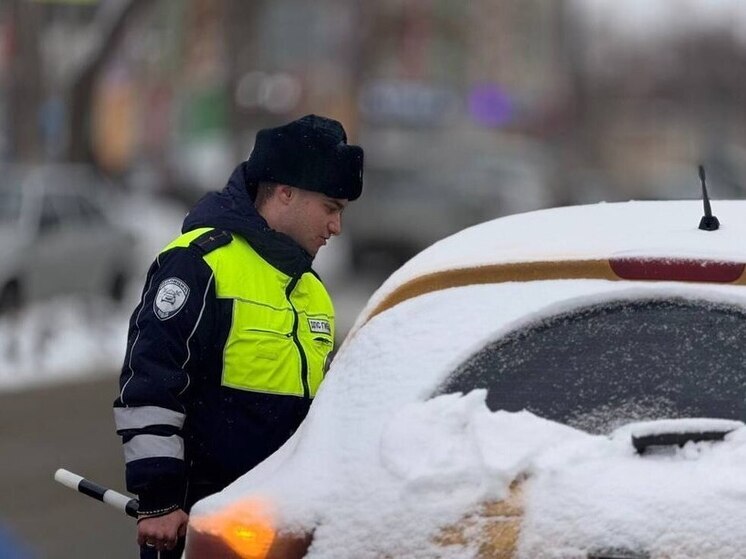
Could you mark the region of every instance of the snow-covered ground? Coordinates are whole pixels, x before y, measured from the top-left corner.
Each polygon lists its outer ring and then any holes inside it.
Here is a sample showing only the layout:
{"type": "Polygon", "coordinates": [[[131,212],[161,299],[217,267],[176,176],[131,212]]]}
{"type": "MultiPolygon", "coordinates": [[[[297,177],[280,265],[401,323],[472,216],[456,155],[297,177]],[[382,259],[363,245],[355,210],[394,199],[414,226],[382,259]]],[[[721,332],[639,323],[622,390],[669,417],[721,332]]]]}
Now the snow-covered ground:
{"type": "Polygon", "coordinates": [[[125,312],[120,309],[115,309],[106,301],[82,302],[72,298],[62,298],[36,305],[24,311],[15,320],[5,319],[0,322],[0,391],[15,390],[36,386],[52,384],[99,374],[110,375],[123,361],[127,321],[125,312]]]}
{"type": "Polygon", "coordinates": [[[136,267],[124,301],[119,307],[104,299],[81,300],[74,297],[63,297],[35,304],[21,311],[16,317],[0,319],[0,391],[17,390],[29,387],[53,384],[94,375],[112,375],[121,365],[124,356],[128,315],[137,303],[140,289],[150,262],[154,256],[179,230],[185,211],[172,203],[139,194],[116,202],[117,213],[111,216],[119,225],[131,231],[136,241],[136,267]]]}
{"type": "MultiPolygon", "coordinates": [[[[0,391],[17,390],[99,375],[115,375],[122,364],[125,350],[127,325],[130,313],[137,304],[148,267],[156,254],[179,232],[186,209],[172,203],[142,195],[136,195],[117,204],[119,224],[131,231],[137,240],[137,270],[129,286],[124,303],[118,307],[105,300],[82,301],[70,296],[33,305],[12,319],[0,319],[0,391]]],[[[326,282],[336,303],[338,332],[347,332],[374,286],[370,280],[349,277],[347,244],[342,236],[334,239],[319,254],[314,267],[326,282]]]]}

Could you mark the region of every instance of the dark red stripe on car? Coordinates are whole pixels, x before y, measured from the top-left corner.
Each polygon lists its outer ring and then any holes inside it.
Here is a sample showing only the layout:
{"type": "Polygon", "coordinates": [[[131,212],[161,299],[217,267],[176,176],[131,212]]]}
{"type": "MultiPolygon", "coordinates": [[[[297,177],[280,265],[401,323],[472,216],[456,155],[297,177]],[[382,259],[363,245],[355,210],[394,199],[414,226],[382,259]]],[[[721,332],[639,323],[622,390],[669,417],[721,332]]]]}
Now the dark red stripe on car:
{"type": "Polygon", "coordinates": [[[413,297],[448,288],[479,284],[515,281],[519,282],[564,279],[592,279],[654,281],[679,281],[746,284],[745,263],[685,259],[629,257],[618,257],[612,259],[528,262],[497,264],[439,271],[417,277],[399,286],[385,297],[368,315],[365,321],[413,297]]]}
{"type": "Polygon", "coordinates": [[[622,279],[633,280],[706,282],[721,283],[730,283],[739,279],[743,273],[746,265],[742,263],[680,259],[639,258],[611,258],[609,262],[614,273],[622,279]]]}

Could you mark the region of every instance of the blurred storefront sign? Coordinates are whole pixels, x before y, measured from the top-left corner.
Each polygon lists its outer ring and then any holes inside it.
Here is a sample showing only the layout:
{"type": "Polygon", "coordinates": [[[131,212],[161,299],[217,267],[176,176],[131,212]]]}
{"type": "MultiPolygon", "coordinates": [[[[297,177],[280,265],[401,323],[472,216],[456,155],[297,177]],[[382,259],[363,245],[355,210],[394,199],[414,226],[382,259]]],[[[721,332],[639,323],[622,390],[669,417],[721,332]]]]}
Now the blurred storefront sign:
{"type": "Polygon", "coordinates": [[[228,112],[227,95],[221,84],[210,84],[203,87],[196,87],[185,93],[183,98],[182,115],[182,130],[186,138],[193,138],[211,134],[217,130],[224,130],[227,125],[228,112]]]}
{"type": "Polygon", "coordinates": [[[510,122],[512,118],[514,110],[513,104],[507,92],[499,85],[491,83],[486,83],[473,86],[468,97],[468,104],[469,114],[476,123],[483,126],[494,127],[498,127],[506,124],[510,122]]]}
{"type": "Polygon", "coordinates": [[[136,102],[137,96],[135,86],[128,77],[122,72],[113,71],[100,85],[93,112],[93,131],[94,137],[93,148],[99,162],[104,169],[111,172],[122,172],[132,160],[134,154],[136,134],[137,112],[136,102]]]}
{"type": "Polygon", "coordinates": [[[425,126],[443,124],[458,113],[460,108],[459,98],[454,91],[448,88],[418,81],[396,80],[382,80],[366,84],[362,89],[359,102],[362,115],[370,122],[396,123],[425,126]]]}

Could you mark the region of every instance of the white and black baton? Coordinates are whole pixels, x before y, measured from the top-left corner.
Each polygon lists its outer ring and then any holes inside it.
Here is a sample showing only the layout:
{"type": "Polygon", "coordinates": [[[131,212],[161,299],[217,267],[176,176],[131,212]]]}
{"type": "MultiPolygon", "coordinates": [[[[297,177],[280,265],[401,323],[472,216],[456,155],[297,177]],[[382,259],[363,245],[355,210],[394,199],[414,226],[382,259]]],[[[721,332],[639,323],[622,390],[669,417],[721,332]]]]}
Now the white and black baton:
{"type": "Polygon", "coordinates": [[[53,476],[56,481],[69,488],[77,491],[85,495],[110,505],[131,517],[137,518],[137,514],[139,503],[137,499],[99,485],[65,469],[58,469],[53,476]]]}

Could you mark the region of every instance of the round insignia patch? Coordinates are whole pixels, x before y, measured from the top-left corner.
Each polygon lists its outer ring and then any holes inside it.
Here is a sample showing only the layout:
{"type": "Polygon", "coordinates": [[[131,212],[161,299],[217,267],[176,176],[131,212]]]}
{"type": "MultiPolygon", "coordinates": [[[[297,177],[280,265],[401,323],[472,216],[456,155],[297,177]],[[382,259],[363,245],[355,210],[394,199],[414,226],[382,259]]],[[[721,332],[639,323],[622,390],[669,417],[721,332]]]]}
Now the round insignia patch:
{"type": "Polygon", "coordinates": [[[180,279],[173,277],[165,280],[160,284],[154,302],[154,312],[159,319],[163,321],[168,319],[176,315],[180,311],[187,299],[190,291],[188,286],[180,279]]]}

